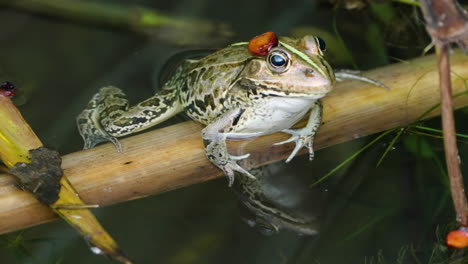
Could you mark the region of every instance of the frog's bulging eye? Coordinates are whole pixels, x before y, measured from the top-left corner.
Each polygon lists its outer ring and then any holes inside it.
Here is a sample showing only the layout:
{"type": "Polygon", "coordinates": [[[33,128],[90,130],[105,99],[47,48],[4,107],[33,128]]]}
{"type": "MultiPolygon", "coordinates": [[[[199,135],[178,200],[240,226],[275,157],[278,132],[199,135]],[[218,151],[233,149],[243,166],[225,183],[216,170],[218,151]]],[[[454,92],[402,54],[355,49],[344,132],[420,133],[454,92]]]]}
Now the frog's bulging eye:
{"type": "Polygon", "coordinates": [[[269,54],[268,59],[268,64],[271,70],[277,73],[280,73],[285,71],[289,68],[290,62],[289,56],[284,51],[278,50],[274,50],[269,54]]]}
{"type": "Polygon", "coordinates": [[[317,43],[318,41],[320,51],[323,52],[326,50],[326,44],[324,40],[319,37],[315,37],[317,38],[317,43]]]}
{"type": "Polygon", "coordinates": [[[280,67],[286,64],[286,61],[284,57],[279,55],[274,55],[272,56],[271,56],[270,60],[271,64],[275,66],[276,67],[280,67]]]}

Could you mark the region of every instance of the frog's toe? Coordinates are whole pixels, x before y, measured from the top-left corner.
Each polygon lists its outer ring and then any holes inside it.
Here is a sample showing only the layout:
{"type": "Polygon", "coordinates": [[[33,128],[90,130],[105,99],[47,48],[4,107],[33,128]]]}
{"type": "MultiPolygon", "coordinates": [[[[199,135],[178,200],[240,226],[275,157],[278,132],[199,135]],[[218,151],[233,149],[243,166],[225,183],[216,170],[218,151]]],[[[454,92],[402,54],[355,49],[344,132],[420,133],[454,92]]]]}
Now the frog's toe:
{"type": "MultiPolygon", "coordinates": [[[[118,152],[122,152],[121,144],[117,139],[109,134],[102,126],[97,118],[100,113],[100,109],[95,107],[89,107],[81,112],[77,117],[76,120],[77,127],[80,134],[84,141],[84,149],[88,149],[93,147],[100,143],[107,142],[112,142],[116,147],[118,152]]],[[[92,106],[95,104],[90,101],[90,105],[92,106]]]]}
{"type": "Polygon", "coordinates": [[[93,147],[100,143],[105,142],[112,142],[116,147],[118,152],[121,152],[122,150],[120,142],[114,137],[110,135],[105,131],[99,127],[93,122],[88,119],[80,118],[80,116],[77,120],[79,133],[82,137],[84,141],[84,149],[88,149],[93,147]]]}
{"type": "Polygon", "coordinates": [[[221,168],[228,179],[228,185],[230,188],[233,184],[235,179],[235,172],[237,172],[251,178],[256,179],[253,175],[243,168],[238,164],[237,165],[236,159],[239,160],[245,158],[249,156],[249,154],[245,154],[247,155],[239,156],[231,156],[231,161],[229,162],[225,165],[221,167],[221,168]]]}
{"type": "Polygon", "coordinates": [[[92,148],[98,144],[100,143],[107,142],[112,142],[116,148],[118,152],[122,152],[122,149],[121,144],[118,139],[109,135],[101,133],[93,133],[95,134],[83,135],[84,142],[84,146],[83,149],[87,149],[92,148]]]}
{"type": "Polygon", "coordinates": [[[286,163],[289,163],[296,155],[300,149],[304,146],[302,142],[303,140],[301,139],[299,139],[294,142],[296,143],[295,147],[287,159],[286,158],[286,163]]]}
{"type": "Polygon", "coordinates": [[[279,142],[272,144],[275,145],[280,145],[292,142],[296,142],[298,138],[299,134],[298,136],[297,133],[293,130],[289,130],[290,129],[286,130],[283,130],[282,132],[291,134],[292,135],[289,139],[279,142]]]}
{"type": "Polygon", "coordinates": [[[309,160],[313,160],[314,156],[314,152],[312,146],[312,136],[307,133],[302,129],[295,130],[293,129],[287,129],[282,131],[282,132],[290,134],[292,136],[288,139],[277,143],[274,143],[274,145],[279,145],[292,142],[295,142],[295,147],[291,153],[286,160],[286,163],[289,163],[303,147],[307,148],[309,152],[309,160]]]}
{"type": "Polygon", "coordinates": [[[248,158],[250,155],[250,153],[247,153],[247,154],[239,156],[230,155],[231,160],[237,161],[248,158]]]}

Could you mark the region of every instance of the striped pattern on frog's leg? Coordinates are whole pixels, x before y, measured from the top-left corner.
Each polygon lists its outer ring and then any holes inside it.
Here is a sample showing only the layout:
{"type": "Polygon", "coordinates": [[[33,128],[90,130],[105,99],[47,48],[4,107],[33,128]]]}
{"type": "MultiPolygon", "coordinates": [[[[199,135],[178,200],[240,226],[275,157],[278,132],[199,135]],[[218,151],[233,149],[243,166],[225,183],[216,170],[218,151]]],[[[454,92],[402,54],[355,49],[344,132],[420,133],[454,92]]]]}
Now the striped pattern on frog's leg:
{"type": "Polygon", "coordinates": [[[174,116],[184,109],[178,101],[176,90],[162,90],[162,91],[132,107],[128,108],[128,103],[126,99],[121,97],[117,98],[117,97],[111,102],[104,102],[105,108],[101,113],[101,121],[100,121],[106,132],[115,137],[120,137],[135,133],[144,130],[160,123],[174,116]]]}
{"type": "Polygon", "coordinates": [[[99,92],[93,97],[87,107],[77,118],[77,122],[80,133],[85,142],[84,148],[90,148],[101,142],[110,141],[115,144],[120,153],[122,147],[116,138],[131,134],[143,130],[160,123],[175,115],[183,109],[178,102],[176,90],[172,90],[166,89],[152,97],[130,108],[124,93],[118,88],[111,86],[101,88],[99,92]]]}

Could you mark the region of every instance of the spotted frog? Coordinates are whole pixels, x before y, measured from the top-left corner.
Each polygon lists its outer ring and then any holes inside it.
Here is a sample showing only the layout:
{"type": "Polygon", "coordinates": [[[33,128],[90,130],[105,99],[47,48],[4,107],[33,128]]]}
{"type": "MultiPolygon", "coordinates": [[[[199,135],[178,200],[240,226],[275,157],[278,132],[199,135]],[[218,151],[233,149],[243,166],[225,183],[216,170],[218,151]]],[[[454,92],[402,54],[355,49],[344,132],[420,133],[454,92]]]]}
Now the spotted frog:
{"type": "Polygon", "coordinates": [[[321,106],[319,99],[325,96],[332,88],[336,80],[334,72],[323,56],[325,46],[323,41],[315,36],[307,36],[298,39],[282,37],[263,55],[254,55],[249,51],[247,42],[235,43],[198,60],[188,60],[178,67],[174,74],[155,95],[135,105],[130,107],[124,93],[116,87],[104,87],[92,98],[87,107],[77,118],[77,124],[81,135],[85,142],[85,148],[90,148],[103,141],[112,141],[120,151],[120,144],[116,138],[124,136],[146,129],[162,122],[182,111],[194,120],[207,126],[201,131],[208,159],[224,172],[232,186],[236,172],[254,178],[248,171],[238,165],[237,161],[247,158],[249,154],[239,156],[229,155],[225,140],[249,138],[280,132],[292,135],[288,140],[276,143],[276,145],[294,142],[296,146],[285,162],[289,162],[303,147],[307,148],[311,159],[313,158],[313,139],[321,121],[321,106]],[[307,125],[303,128],[295,129],[290,128],[304,117],[309,112],[307,125]]]}

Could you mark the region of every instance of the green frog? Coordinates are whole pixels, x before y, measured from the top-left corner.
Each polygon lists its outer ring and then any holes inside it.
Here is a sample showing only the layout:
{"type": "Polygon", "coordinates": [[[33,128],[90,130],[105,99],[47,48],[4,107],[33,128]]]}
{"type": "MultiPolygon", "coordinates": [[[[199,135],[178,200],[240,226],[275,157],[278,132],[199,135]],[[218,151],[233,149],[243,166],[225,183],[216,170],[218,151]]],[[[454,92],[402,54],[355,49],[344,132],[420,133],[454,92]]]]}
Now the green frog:
{"type": "Polygon", "coordinates": [[[103,87],[91,100],[88,105],[76,119],[79,131],[85,142],[84,148],[90,148],[101,142],[112,141],[121,152],[120,143],[116,138],[132,134],[156,125],[183,111],[192,119],[207,126],[201,131],[207,157],[210,161],[224,172],[229,181],[229,186],[233,185],[235,176],[239,179],[234,189],[246,206],[256,215],[267,222],[270,229],[275,230],[282,227],[306,234],[314,233],[315,220],[300,219],[288,209],[277,206],[271,195],[266,192],[265,179],[256,171],[257,178],[239,165],[238,161],[247,158],[249,154],[239,156],[229,155],[225,140],[250,138],[280,132],[291,134],[290,138],[275,145],[295,142],[295,147],[285,162],[289,162],[304,146],[308,150],[310,159],[313,159],[313,138],[321,122],[322,110],[320,99],[330,92],[337,80],[345,79],[356,79],[385,87],[379,83],[351,72],[335,72],[324,58],[325,42],[316,36],[305,36],[299,39],[284,37],[277,39],[273,32],[276,41],[261,53],[251,52],[250,47],[251,42],[235,43],[198,60],[187,60],[180,65],[158,93],[136,105],[130,107],[124,93],[116,87],[103,87]],[[290,128],[309,113],[306,127],[295,129],[290,128]]]}
{"type": "Polygon", "coordinates": [[[201,131],[208,159],[228,176],[230,187],[234,181],[234,171],[256,178],[238,164],[237,161],[247,158],[249,154],[238,156],[230,155],[227,150],[226,139],[240,139],[260,136],[278,132],[288,133],[292,136],[287,140],[276,144],[295,142],[296,146],[288,158],[287,163],[305,146],[313,159],[313,138],[321,121],[321,107],[319,100],[331,90],[335,82],[335,76],[331,67],[323,57],[324,45],[322,40],[315,36],[306,36],[299,39],[281,37],[276,46],[271,48],[265,56],[253,56],[247,49],[248,43],[236,43],[198,60],[187,60],[180,66],[157,94],[131,107],[120,89],[113,87],[104,87],[92,98],[87,107],[77,118],[77,124],[81,135],[85,142],[85,148],[89,148],[103,141],[112,141],[120,151],[120,144],[116,138],[128,135],[143,130],[160,123],[182,111],[194,120],[207,126],[201,131]],[[290,129],[293,125],[303,118],[309,112],[308,123],[304,128],[290,129]]]}

